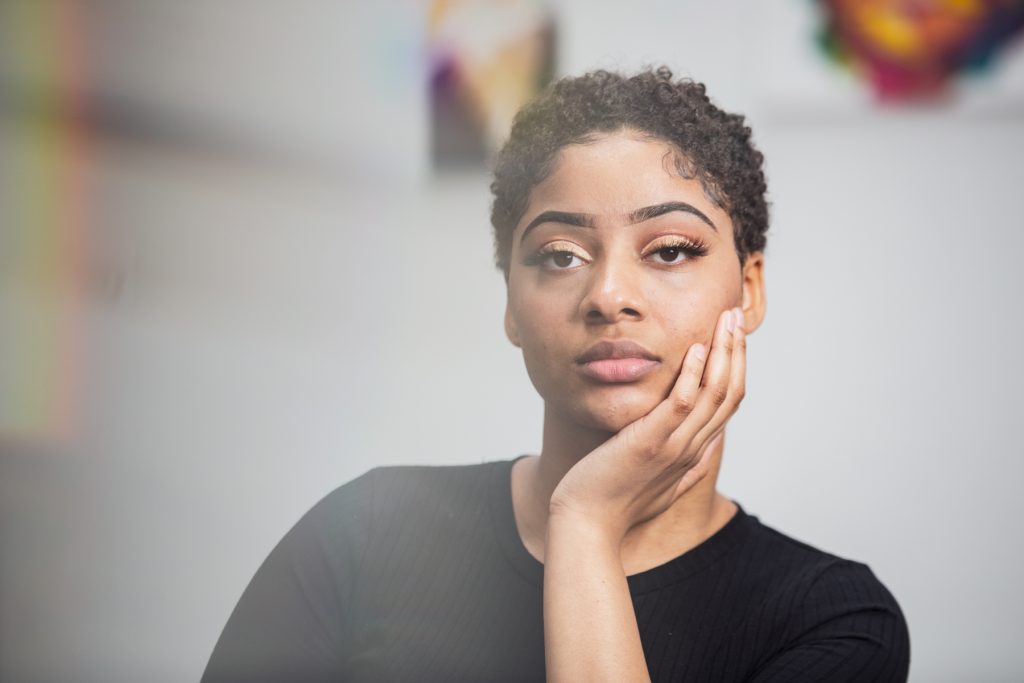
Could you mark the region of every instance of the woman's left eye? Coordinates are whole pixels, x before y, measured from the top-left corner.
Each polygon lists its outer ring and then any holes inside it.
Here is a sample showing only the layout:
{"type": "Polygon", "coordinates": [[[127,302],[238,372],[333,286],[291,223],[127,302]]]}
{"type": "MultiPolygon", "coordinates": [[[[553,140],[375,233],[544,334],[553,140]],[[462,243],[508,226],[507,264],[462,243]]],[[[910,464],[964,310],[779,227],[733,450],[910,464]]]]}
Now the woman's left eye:
{"type": "Polygon", "coordinates": [[[707,245],[702,242],[676,239],[669,242],[655,243],[644,254],[644,258],[652,259],[656,263],[667,265],[674,265],[706,255],[708,251],[707,245]]]}
{"type": "Polygon", "coordinates": [[[672,246],[674,247],[664,247],[653,253],[660,261],[666,263],[671,263],[679,261],[683,255],[682,251],[680,247],[672,246]]]}

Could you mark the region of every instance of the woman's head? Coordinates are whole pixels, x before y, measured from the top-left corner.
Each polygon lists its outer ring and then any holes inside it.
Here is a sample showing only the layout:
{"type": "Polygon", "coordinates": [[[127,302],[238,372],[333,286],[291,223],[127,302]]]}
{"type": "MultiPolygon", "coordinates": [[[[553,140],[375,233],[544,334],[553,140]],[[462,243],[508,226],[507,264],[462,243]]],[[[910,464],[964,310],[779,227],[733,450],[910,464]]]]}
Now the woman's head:
{"type": "Polygon", "coordinates": [[[560,82],[546,97],[578,110],[559,112],[552,102],[531,105],[518,117],[512,140],[503,152],[495,185],[495,214],[512,211],[515,220],[501,229],[497,220],[499,259],[509,284],[505,326],[510,340],[522,348],[528,373],[549,410],[577,425],[613,433],[650,411],[670,390],[688,348],[697,341],[709,346],[719,313],[736,305],[745,308],[748,332],[757,327],[763,314],[764,183],[758,154],[749,144],[749,131],[741,126],[741,119],[713,110],[698,85],[671,85],[667,73],[646,72],[632,81],[611,75],[594,75],[560,82]],[[659,106],[662,118],[676,120],[681,133],[670,139],[651,123],[659,106]],[[670,114],[671,106],[688,107],[686,97],[695,101],[700,114],[670,114]],[[647,103],[635,93],[646,87],[654,103],[647,103]],[[709,147],[698,151],[680,145],[680,140],[709,147]],[[546,109],[542,122],[532,118],[538,105],[546,109]],[[569,97],[576,83],[586,95],[569,97]],[[552,123],[564,119],[572,135],[552,123]],[[740,187],[757,195],[753,198],[739,195],[740,187]],[[729,168],[746,181],[724,174],[729,168]],[[606,357],[617,362],[593,362],[606,357]]]}
{"type": "Polygon", "coordinates": [[[741,265],[748,254],[764,250],[768,218],[761,153],[751,144],[751,133],[742,116],[722,111],[711,103],[702,84],[686,80],[673,81],[670,69],[663,67],[628,76],[602,70],[557,81],[517,114],[509,139],[499,154],[491,187],[494,197],[491,220],[494,229],[497,266],[508,276],[512,234],[528,203],[531,190],[548,175],[559,152],[568,145],[584,143],[597,134],[627,128],[672,144],[675,156],[672,160],[681,176],[698,178],[710,199],[729,213],[736,230],[735,241],[741,265]]]}

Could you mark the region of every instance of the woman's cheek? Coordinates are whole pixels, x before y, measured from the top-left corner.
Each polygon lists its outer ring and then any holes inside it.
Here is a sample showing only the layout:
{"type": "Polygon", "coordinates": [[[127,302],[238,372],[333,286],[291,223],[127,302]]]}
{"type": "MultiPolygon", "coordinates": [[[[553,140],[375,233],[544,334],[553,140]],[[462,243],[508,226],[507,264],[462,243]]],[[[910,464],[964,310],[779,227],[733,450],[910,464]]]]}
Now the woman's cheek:
{"type": "Polygon", "coordinates": [[[659,326],[666,332],[670,344],[674,344],[673,349],[683,355],[690,344],[702,341],[709,324],[713,327],[715,316],[708,316],[713,305],[702,305],[697,301],[688,302],[684,300],[679,302],[677,306],[671,310],[663,312],[659,317],[659,326]]]}

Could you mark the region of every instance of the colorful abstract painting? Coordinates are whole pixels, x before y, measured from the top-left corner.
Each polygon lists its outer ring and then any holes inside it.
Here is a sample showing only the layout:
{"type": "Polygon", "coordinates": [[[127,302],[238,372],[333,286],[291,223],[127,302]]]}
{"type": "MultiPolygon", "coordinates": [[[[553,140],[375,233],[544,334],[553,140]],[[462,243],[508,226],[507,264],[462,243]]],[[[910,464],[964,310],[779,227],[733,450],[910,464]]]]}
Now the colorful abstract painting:
{"type": "Polygon", "coordinates": [[[552,78],[554,62],[554,23],[548,7],[538,0],[432,0],[428,16],[428,35],[430,74],[432,161],[435,168],[482,165],[507,137],[515,112],[552,78]]]}
{"type": "Polygon", "coordinates": [[[984,71],[994,63],[1000,53],[1024,29],[1024,0],[818,0],[825,19],[820,41],[828,54],[836,61],[851,68],[868,82],[879,100],[889,102],[930,100],[946,95],[957,76],[966,72],[984,71]]]}

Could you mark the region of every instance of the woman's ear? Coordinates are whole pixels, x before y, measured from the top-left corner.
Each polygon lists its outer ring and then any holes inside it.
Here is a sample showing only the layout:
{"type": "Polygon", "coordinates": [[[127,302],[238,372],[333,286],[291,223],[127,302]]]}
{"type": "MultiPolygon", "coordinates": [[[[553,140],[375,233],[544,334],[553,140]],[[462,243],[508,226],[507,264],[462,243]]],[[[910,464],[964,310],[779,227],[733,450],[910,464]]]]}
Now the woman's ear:
{"type": "Polygon", "coordinates": [[[506,305],[504,320],[505,330],[506,335],[510,342],[517,348],[521,346],[518,330],[508,305],[506,305]]]}
{"type": "Polygon", "coordinates": [[[766,305],[764,274],[764,259],[763,252],[753,252],[748,255],[744,264],[742,272],[742,307],[744,318],[744,328],[747,335],[759,327],[764,318],[766,305]]]}

